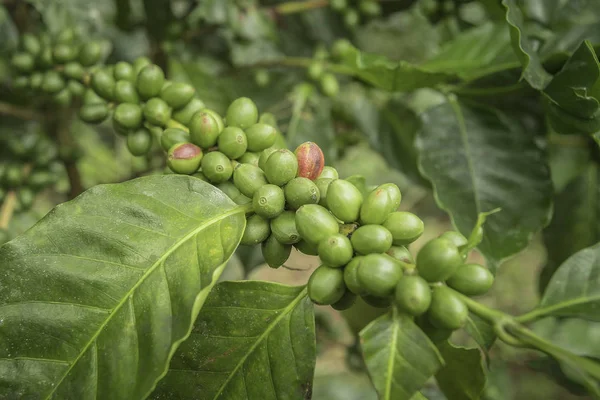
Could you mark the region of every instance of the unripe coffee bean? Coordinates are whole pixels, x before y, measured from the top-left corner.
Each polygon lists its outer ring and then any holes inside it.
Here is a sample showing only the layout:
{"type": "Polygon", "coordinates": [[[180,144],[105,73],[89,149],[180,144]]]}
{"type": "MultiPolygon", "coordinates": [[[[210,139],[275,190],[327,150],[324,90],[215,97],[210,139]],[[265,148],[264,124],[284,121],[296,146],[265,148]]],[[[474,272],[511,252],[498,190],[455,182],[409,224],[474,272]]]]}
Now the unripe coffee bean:
{"type": "Polygon", "coordinates": [[[262,186],[256,190],[252,199],[254,212],[263,217],[269,219],[274,218],[281,214],[284,210],[285,203],[285,199],[283,191],[280,187],[270,184],[262,186]]]}
{"type": "Polygon", "coordinates": [[[179,174],[191,174],[197,171],[200,166],[203,156],[202,150],[197,146],[191,143],[179,143],[181,144],[176,144],[168,151],[167,164],[172,171],[179,174]]]}
{"type": "Polygon", "coordinates": [[[280,149],[271,154],[268,158],[264,172],[269,182],[276,185],[280,186],[284,185],[296,177],[298,170],[298,163],[293,153],[286,149],[280,149]]]}

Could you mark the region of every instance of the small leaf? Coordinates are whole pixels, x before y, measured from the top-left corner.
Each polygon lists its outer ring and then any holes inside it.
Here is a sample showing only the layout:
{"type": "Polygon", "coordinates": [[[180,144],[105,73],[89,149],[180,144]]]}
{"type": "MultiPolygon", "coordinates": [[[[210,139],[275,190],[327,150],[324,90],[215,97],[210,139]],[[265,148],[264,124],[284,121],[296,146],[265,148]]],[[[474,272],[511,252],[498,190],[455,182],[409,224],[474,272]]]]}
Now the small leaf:
{"type": "Polygon", "coordinates": [[[415,396],[424,385],[443,365],[443,360],[439,352],[427,336],[413,321],[409,316],[399,314],[396,309],[378,318],[360,332],[361,346],[369,374],[381,400],[407,400],[415,396]]]}
{"type": "Polygon", "coordinates": [[[556,195],[554,202],[554,216],[550,225],[544,231],[544,241],[547,251],[547,261],[540,278],[540,289],[544,289],[555,272],[566,259],[577,251],[600,242],[600,176],[597,163],[589,163],[587,167],[582,174],[564,188],[562,192],[556,195]]]}
{"type": "Polygon", "coordinates": [[[489,359],[488,352],[496,340],[496,335],[493,326],[483,319],[474,314],[471,313],[465,326],[465,330],[478,345],[481,350],[485,354],[487,359],[489,359]]]}
{"type": "Polygon", "coordinates": [[[538,308],[531,313],[539,316],[546,315],[582,318],[600,322],[600,243],[576,253],[565,261],[557,270],[548,284],[538,308]]]}
{"type": "Polygon", "coordinates": [[[213,186],[195,178],[178,175],[155,175],[117,184],[96,186],[72,201],[57,207],[25,234],[0,247],[0,345],[0,398],[57,398],[133,400],[145,398],[164,374],[175,349],[189,335],[194,320],[226,262],[237,246],[245,226],[245,207],[236,205],[213,186]]]}
{"type": "Polygon", "coordinates": [[[463,32],[447,43],[435,57],[425,62],[422,66],[430,70],[438,72],[455,73],[463,79],[469,80],[507,69],[512,69],[520,65],[512,49],[509,32],[504,23],[486,23],[463,32]]]}
{"type": "Polygon", "coordinates": [[[489,216],[501,211],[500,207],[495,209],[487,212],[479,212],[475,225],[472,230],[468,237],[468,241],[466,245],[460,247],[461,253],[466,254],[471,250],[481,243],[482,237],[479,232],[484,226],[486,220],[489,216]]]}
{"type": "Polygon", "coordinates": [[[274,283],[254,281],[222,282],[213,289],[198,318],[189,339],[181,346],[171,362],[170,370],[150,398],[157,399],[194,399],[270,399],[274,398],[309,399],[312,391],[312,382],[316,356],[314,316],[312,303],[307,297],[305,288],[286,286],[274,283]]]}
{"type": "Polygon", "coordinates": [[[566,112],[578,118],[591,118],[597,113],[600,103],[594,92],[594,87],[600,76],[600,64],[594,50],[593,46],[588,41],[584,41],[569,59],[563,67],[553,78],[544,90],[545,95],[559,107],[566,112]]]}
{"type": "Polygon", "coordinates": [[[394,62],[383,56],[361,52],[353,48],[344,56],[342,65],[347,68],[349,73],[379,88],[392,92],[407,91],[425,87],[434,87],[440,84],[452,81],[457,79],[457,75],[431,71],[426,68],[418,66],[404,61],[394,62]]]}
{"type": "Polygon", "coordinates": [[[533,42],[528,38],[524,29],[524,16],[518,5],[516,0],[503,0],[502,3],[506,10],[506,20],[509,25],[511,39],[513,48],[523,67],[522,76],[533,88],[540,90],[544,88],[551,79],[551,75],[545,70],[539,57],[535,51],[533,42]]]}
{"type": "Polygon", "coordinates": [[[455,346],[446,341],[442,344],[438,344],[438,348],[446,364],[436,373],[436,379],[440,388],[448,399],[457,400],[479,400],[486,383],[486,372],[483,366],[482,361],[481,352],[476,349],[469,349],[455,346]]]}
{"type": "Polygon", "coordinates": [[[479,213],[501,208],[501,212],[489,216],[485,226],[483,240],[479,247],[490,263],[495,264],[525,248],[531,239],[550,219],[552,194],[552,186],[544,152],[536,143],[535,134],[496,110],[470,106],[451,97],[447,102],[428,111],[423,115],[423,127],[417,138],[421,173],[434,184],[436,199],[440,207],[448,212],[458,230],[467,235],[476,224],[479,213]]]}

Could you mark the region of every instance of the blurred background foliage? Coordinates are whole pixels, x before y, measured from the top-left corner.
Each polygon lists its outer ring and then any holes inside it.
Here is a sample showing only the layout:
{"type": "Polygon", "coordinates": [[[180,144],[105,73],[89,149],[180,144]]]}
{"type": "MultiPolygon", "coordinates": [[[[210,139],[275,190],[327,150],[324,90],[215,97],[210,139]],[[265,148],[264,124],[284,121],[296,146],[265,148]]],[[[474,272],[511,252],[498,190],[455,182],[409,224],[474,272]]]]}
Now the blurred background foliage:
{"type": "MultiPolygon", "coordinates": [[[[512,48],[505,18],[506,11],[499,0],[383,0],[373,3],[379,8],[370,15],[362,9],[364,1],[349,1],[354,16],[334,10],[334,0],[281,1],[268,0],[3,0],[0,7],[0,138],[48,129],[43,115],[54,111],[11,88],[10,54],[22,32],[58,31],[70,26],[85,38],[106,38],[106,62],[131,61],[144,54],[163,67],[171,80],[190,82],[206,105],[222,113],[230,102],[241,95],[252,98],[262,112],[273,112],[290,148],[308,140],[317,142],[341,176],[363,175],[369,185],[393,181],[403,189],[403,209],[413,211],[424,219],[427,229],[419,244],[452,227],[449,217],[436,206],[431,184],[419,169],[415,137],[423,128],[423,118],[432,108],[445,102],[445,94],[453,93],[468,101],[509,113],[511,119],[537,138],[550,167],[555,204],[558,216],[542,235],[530,232],[534,239],[524,252],[504,263],[497,276],[495,289],[483,301],[508,312],[520,313],[532,309],[540,297],[537,290],[540,273],[542,286],[553,269],[575,251],[597,241],[600,230],[583,222],[594,205],[582,201],[598,197],[597,148],[587,137],[562,135],[548,130],[538,93],[521,80],[521,65],[512,48]],[[331,55],[340,39],[348,40],[361,51],[385,57],[359,60],[365,64],[331,63],[331,55]],[[317,77],[319,65],[335,73],[335,88],[327,87],[317,77]],[[564,243],[564,228],[580,233],[578,239],[564,243]],[[369,64],[382,67],[378,74],[364,68],[369,64]]],[[[108,124],[91,127],[76,120],[72,110],[66,110],[61,135],[54,137],[61,149],[59,162],[51,166],[59,178],[56,185],[37,196],[31,210],[17,213],[10,226],[11,237],[26,230],[54,206],[95,185],[126,180],[147,174],[164,172],[164,158],[158,149],[146,157],[133,157],[108,124]],[[67,171],[70,165],[79,175],[77,183],[67,171]]],[[[519,4],[525,19],[521,28],[531,39],[547,71],[556,72],[584,38],[597,47],[600,42],[600,3],[590,0],[523,0],[519,4]]],[[[354,336],[337,312],[318,308],[319,354],[313,399],[318,400],[365,400],[377,398],[366,374],[355,356],[354,336]]],[[[547,363],[539,363],[539,355],[515,351],[499,343],[492,351],[489,379],[484,398],[490,400],[531,399],[568,399],[580,393],[567,382],[552,381],[558,372],[547,363]]],[[[296,252],[290,266],[299,270],[269,271],[255,250],[240,249],[224,274],[224,279],[258,278],[296,284],[305,282],[317,261],[296,252]]],[[[432,384],[425,393],[430,400],[445,398],[432,384]]]]}

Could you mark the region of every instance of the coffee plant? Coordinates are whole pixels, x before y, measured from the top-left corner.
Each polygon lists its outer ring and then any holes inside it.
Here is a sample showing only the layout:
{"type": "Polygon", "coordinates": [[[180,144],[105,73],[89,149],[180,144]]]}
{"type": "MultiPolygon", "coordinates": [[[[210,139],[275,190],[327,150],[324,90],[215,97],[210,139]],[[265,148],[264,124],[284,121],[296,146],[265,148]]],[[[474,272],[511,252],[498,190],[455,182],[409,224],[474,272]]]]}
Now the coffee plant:
{"type": "MultiPolygon", "coordinates": [[[[230,0],[58,1],[10,0],[0,4],[0,116],[0,399],[383,399],[390,400],[447,399],[600,398],[600,182],[598,172],[600,136],[600,1],[484,0],[314,0],[282,1],[230,0]],[[544,242],[547,254],[538,280],[539,304],[525,313],[492,306],[488,292],[507,287],[501,272],[516,254],[544,242]],[[315,375],[323,345],[341,329],[353,337],[343,345],[350,381],[328,392],[315,375]],[[499,376],[497,365],[508,352],[526,355],[525,373],[548,376],[554,383],[552,395],[511,390],[511,376],[499,376]],[[274,283],[279,273],[307,277],[299,286],[274,283]],[[353,387],[364,373],[371,379],[365,392],[353,387]],[[249,279],[259,270],[266,271],[270,280],[249,279]]],[[[517,280],[536,270],[523,263],[517,280]]]]}

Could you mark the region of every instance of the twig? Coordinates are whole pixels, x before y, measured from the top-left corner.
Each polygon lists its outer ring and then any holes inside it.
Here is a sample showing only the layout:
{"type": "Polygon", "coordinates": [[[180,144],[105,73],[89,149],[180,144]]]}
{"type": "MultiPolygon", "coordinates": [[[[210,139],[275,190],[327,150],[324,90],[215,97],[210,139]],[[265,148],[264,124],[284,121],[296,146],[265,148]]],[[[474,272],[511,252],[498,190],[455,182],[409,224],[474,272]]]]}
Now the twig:
{"type": "MultiPolygon", "coordinates": [[[[7,193],[0,209],[0,229],[7,229],[14,213],[17,202],[16,190],[12,190],[7,193]]],[[[25,177],[28,176],[32,168],[31,164],[26,164],[23,168],[23,174],[25,177]]]]}
{"type": "Polygon", "coordinates": [[[325,7],[329,5],[329,0],[306,0],[304,1],[295,1],[283,3],[277,5],[271,8],[271,9],[275,14],[284,15],[302,12],[313,9],[325,7]]]}
{"type": "Polygon", "coordinates": [[[4,102],[0,102],[0,114],[2,114],[11,116],[26,120],[42,120],[46,117],[44,115],[28,109],[23,108],[4,102]]]}

